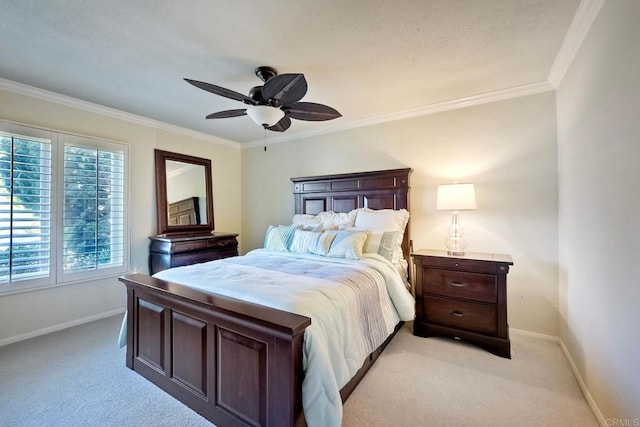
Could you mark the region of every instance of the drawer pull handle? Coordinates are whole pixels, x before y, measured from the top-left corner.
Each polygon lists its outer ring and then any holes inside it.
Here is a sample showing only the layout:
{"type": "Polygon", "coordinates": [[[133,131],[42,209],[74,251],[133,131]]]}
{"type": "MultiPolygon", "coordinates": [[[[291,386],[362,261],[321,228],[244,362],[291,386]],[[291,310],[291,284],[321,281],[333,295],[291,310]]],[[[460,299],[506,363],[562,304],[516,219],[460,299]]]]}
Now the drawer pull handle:
{"type": "Polygon", "coordinates": [[[449,285],[454,287],[458,287],[461,288],[466,286],[466,283],[456,282],[449,282],[449,285]]]}
{"type": "Polygon", "coordinates": [[[457,311],[453,311],[450,314],[453,316],[458,317],[462,317],[465,315],[461,312],[457,311]]]}

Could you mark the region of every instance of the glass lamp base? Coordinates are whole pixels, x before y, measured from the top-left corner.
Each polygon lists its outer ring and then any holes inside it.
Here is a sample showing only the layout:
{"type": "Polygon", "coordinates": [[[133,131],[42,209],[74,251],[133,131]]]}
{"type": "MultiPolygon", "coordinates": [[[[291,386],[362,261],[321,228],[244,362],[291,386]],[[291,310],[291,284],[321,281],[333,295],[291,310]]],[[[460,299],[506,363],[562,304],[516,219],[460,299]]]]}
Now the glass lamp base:
{"type": "Polygon", "coordinates": [[[457,236],[449,236],[445,241],[445,245],[447,248],[447,253],[450,255],[460,255],[458,256],[464,255],[464,251],[467,245],[465,240],[461,237],[457,236]]]}
{"type": "Polygon", "coordinates": [[[449,255],[464,255],[464,251],[467,245],[466,241],[463,237],[464,233],[464,229],[460,224],[458,220],[458,212],[454,210],[452,217],[452,222],[448,230],[448,237],[445,241],[445,246],[447,247],[449,255]]]}
{"type": "Polygon", "coordinates": [[[464,256],[465,254],[465,252],[457,252],[448,250],[447,253],[448,255],[459,256],[464,256]]]}

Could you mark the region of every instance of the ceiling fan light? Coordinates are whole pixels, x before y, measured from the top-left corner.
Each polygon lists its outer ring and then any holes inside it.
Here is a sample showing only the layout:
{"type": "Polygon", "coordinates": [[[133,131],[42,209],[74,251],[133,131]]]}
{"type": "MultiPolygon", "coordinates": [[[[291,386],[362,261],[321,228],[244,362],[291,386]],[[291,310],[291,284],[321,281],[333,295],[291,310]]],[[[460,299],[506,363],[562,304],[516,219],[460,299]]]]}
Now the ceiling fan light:
{"type": "Polygon", "coordinates": [[[263,127],[270,127],[276,124],[284,117],[285,113],[280,109],[275,107],[263,105],[258,105],[254,106],[248,106],[246,110],[247,110],[247,115],[257,124],[263,127]]]}

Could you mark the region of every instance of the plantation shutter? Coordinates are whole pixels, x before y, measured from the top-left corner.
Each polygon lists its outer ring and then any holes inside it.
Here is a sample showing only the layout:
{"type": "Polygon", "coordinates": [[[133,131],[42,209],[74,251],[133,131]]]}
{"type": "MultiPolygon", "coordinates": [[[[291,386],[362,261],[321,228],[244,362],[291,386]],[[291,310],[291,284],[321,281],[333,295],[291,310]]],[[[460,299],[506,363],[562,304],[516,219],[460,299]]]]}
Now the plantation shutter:
{"type": "Polygon", "coordinates": [[[64,190],[63,215],[63,270],[67,273],[116,267],[124,265],[125,222],[124,217],[124,153],[120,151],[64,145],[64,176],[63,180],[64,190]]]}
{"type": "Polygon", "coordinates": [[[47,278],[50,272],[51,222],[51,184],[52,178],[51,149],[51,141],[47,140],[0,133],[0,283],[8,283],[28,279],[47,278]]]}

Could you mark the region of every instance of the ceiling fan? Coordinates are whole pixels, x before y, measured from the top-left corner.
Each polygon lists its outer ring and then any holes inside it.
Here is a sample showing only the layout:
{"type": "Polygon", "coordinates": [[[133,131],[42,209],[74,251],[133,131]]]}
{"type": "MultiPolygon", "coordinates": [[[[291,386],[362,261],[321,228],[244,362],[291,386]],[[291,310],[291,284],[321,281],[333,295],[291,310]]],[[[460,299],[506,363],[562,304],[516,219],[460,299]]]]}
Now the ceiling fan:
{"type": "Polygon", "coordinates": [[[291,126],[291,119],[310,121],[324,121],[342,117],[338,111],[326,105],[309,102],[299,102],[307,92],[307,83],[303,74],[299,73],[278,74],[275,68],[267,66],[260,66],[255,69],[255,75],[265,82],[263,86],[255,86],[249,92],[248,96],[216,85],[186,78],[184,80],[199,88],[212,93],[247,104],[247,108],[221,111],[207,115],[205,119],[216,119],[236,117],[247,115],[257,124],[271,131],[283,132],[291,126]]]}

